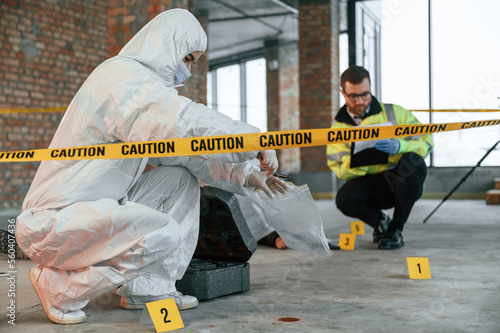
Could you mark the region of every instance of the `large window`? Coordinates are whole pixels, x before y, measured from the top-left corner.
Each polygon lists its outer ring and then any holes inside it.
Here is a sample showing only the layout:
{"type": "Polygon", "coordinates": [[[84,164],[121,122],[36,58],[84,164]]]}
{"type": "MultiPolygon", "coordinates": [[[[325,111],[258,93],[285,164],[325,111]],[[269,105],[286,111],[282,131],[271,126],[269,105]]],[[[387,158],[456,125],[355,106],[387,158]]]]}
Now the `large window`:
{"type": "Polygon", "coordinates": [[[217,110],[236,120],[242,120],[240,85],[240,65],[234,65],[223,67],[216,69],[216,99],[215,103],[217,106],[217,110]]]}
{"type": "MultiPolygon", "coordinates": [[[[434,0],[432,4],[432,66],[433,88],[433,109],[499,109],[500,83],[500,45],[498,41],[500,2],[487,0],[434,0]],[[439,22],[445,18],[446,24],[439,22]],[[452,16],[449,8],[453,8],[452,16]],[[468,21],[472,24],[463,24],[468,21]]],[[[472,129],[448,133],[436,134],[435,166],[444,166],[475,165],[490,147],[500,139],[500,126],[472,129]]],[[[435,113],[432,118],[433,122],[461,122],[473,120],[500,119],[500,112],[488,113],[435,113]]],[[[493,151],[481,165],[500,166],[500,151],[493,151]]]]}
{"type": "MultiPolygon", "coordinates": [[[[460,122],[473,120],[500,119],[500,112],[464,112],[468,109],[499,109],[500,83],[500,45],[498,41],[500,1],[482,0],[471,1],[467,0],[389,0],[381,1],[382,35],[382,101],[399,104],[411,110],[436,109],[456,109],[462,112],[453,112],[417,113],[417,117],[424,123],[431,121],[435,123],[460,122]],[[430,24],[431,30],[429,35],[429,2],[430,4],[430,24]]],[[[432,157],[432,166],[473,166],[496,141],[500,140],[500,125],[484,128],[434,134],[435,147],[432,157]]],[[[483,162],[483,166],[500,166],[500,151],[493,151],[483,162]]]]}
{"type": "Polygon", "coordinates": [[[245,60],[238,63],[219,67],[211,70],[208,74],[207,80],[208,84],[208,106],[218,111],[223,113],[236,120],[241,120],[259,128],[263,132],[267,131],[267,110],[266,87],[266,62],[264,58],[245,60]]]}
{"type": "Polygon", "coordinates": [[[263,131],[267,131],[267,100],[266,95],[267,91],[266,84],[266,62],[264,58],[261,58],[249,61],[245,63],[246,79],[246,122],[259,128],[263,131]]]}
{"type": "Polygon", "coordinates": [[[382,73],[381,78],[382,88],[381,101],[398,104],[406,108],[415,109],[429,109],[428,66],[428,56],[429,52],[428,43],[428,13],[427,0],[415,0],[413,1],[382,1],[381,15],[382,19],[382,37],[381,50],[382,58],[381,63],[382,73]]]}
{"type": "MultiPolygon", "coordinates": [[[[347,2],[341,2],[341,14],[339,44],[339,72],[342,73],[349,67],[350,58],[355,60],[356,64],[364,67],[370,72],[372,93],[375,97],[380,97],[381,85],[380,77],[381,57],[380,51],[381,37],[381,22],[380,17],[375,14],[380,12],[380,2],[373,1],[364,3],[360,2],[355,4],[355,24],[348,25],[347,18],[345,21],[342,16],[348,16],[347,2]],[[349,42],[348,29],[355,29],[355,57],[349,54],[349,42]]],[[[340,93],[340,106],[345,103],[344,97],[340,93]]]]}

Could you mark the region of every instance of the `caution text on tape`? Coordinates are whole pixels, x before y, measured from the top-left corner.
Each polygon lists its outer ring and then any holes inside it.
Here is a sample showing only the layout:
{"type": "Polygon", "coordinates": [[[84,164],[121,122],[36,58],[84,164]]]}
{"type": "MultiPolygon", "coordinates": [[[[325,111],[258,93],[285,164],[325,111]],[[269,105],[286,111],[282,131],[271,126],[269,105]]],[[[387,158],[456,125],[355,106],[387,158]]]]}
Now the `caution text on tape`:
{"type": "MultiPolygon", "coordinates": [[[[0,114],[10,114],[33,113],[41,113],[62,112],[67,110],[67,106],[62,106],[60,107],[56,107],[34,108],[0,108],[0,114]]],[[[418,109],[416,110],[409,110],[412,112],[426,112],[430,113],[457,112],[473,112],[477,113],[494,112],[500,112],[500,109],[418,109]]]]}
{"type": "Polygon", "coordinates": [[[23,162],[53,160],[113,159],[198,155],[252,151],[298,147],[310,147],[338,143],[413,136],[481,127],[492,126],[500,124],[500,119],[479,121],[437,124],[402,125],[374,127],[359,127],[336,129],[335,128],[257,133],[204,137],[199,137],[128,143],[119,143],[66,148],[59,148],[4,152],[0,152],[0,162],[23,162]]]}

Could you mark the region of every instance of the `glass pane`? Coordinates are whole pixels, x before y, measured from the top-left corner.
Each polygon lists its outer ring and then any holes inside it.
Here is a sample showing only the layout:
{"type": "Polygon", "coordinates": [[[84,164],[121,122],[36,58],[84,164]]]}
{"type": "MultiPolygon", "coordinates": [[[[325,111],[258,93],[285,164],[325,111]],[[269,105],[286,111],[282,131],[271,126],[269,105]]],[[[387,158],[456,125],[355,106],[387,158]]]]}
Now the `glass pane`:
{"type": "Polygon", "coordinates": [[[412,113],[422,124],[426,124],[430,123],[430,116],[429,112],[412,112],[412,113]]]}
{"type": "MultiPolygon", "coordinates": [[[[398,104],[407,109],[429,109],[428,101],[429,97],[428,90],[428,11],[427,0],[413,0],[411,1],[382,1],[381,16],[381,80],[382,94],[379,99],[384,102],[398,104]]],[[[450,6],[447,11],[454,7],[450,6]]]]}
{"type": "Polygon", "coordinates": [[[267,131],[267,109],[266,86],[266,62],[264,58],[261,58],[249,61],[245,63],[246,79],[246,99],[247,103],[246,110],[246,122],[259,128],[263,132],[267,131]]]}
{"type": "Polygon", "coordinates": [[[378,28],[379,30],[378,24],[373,18],[372,14],[368,14],[367,10],[365,9],[362,14],[363,34],[362,38],[363,58],[363,67],[367,69],[370,72],[372,93],[378,95],[377,76],[379,75],[377,67],[378,56],[377,52],[377,48],[378,28]]]}
{"type": "MultiPolygon", "coordinates": [[[[498,41],[500,2],[487,0],[441,0],[432,2],[433,24],[432,34],[433,60],[433,109],[498,109],[500,90],[500,67],[498,63],[500,56],[500,45],[498,41]],[[454,15],[449,15],[451,7],[454,15]]],[[[434,165],[439,166],[474,166],[494,143],[500,139],[500,126],[463,130],[435,135],[436,144],[434,165]]],[[[458,113],[433,113],[433,122],[458,122],[495,119],[500,118],[500,112],[486,113],[458,113]]],[[[481,164],[485,166],[500,166],[500,154],[498,150],[491,153],[481,164]]]]}
{"type": "Polygon", "coordinates": [[[241,120],[241,114],[240,81],[240,72],[239,65],[230,65],[232,66],[221,67],[216,70],[217,80],[217,110],[236,120],[241,120]]]}
{"type": "Polygon", "coordinates": [[[210,109],[214,109],[212,98],[212,73],[213,72],[209,71],[207,73],[207,105],[210,109]]]}
{"type": "MultiPolygon", "coordinates": [[[[341,74],[349,67],[348,46],[348,37],[347,33],[344,33],[339,35],[339,73],[341,74]]],[[[339,107],[344,105],[345,104],[345,100],[342,94],[339,94],[340,99],[339,100],[340,105],[339,107]]],[[[340,76],[339,78],[339,84],[340,82],[340,76]]]]}
{"type": "Polygon", "coordinates": [[[433,56],[433,108],[438,109],[464,109],[479,108],[498,109],[499,103],[497,98],[500,94],[500,46],[498,33],[500,29],[500,21],[498,17],[500,10],[500,1],[482,0],[441,0],[432,2],[433,20],[432,38],[433,56]],[[453,15],[449,15],[452,8],[453,15]]]}
{"type": "MultiPolygon", "coordinates": [[[[481,158],[491,146],[500,139],[500,126],[494,126],[432,134],[435,143],[433,164],[440,167],[449,166],[475,166],[481,158]]],[[[441,112],[433,114],[433,123],[465,122],[468,121],[485,120],[500,119],[500,112],[493,112],[483,113],[471,112],[467,113],[461,112],[441,112]]],[[[480,164],[483,166],[500,166],[500,150],[496,149],[480,164]]]]}

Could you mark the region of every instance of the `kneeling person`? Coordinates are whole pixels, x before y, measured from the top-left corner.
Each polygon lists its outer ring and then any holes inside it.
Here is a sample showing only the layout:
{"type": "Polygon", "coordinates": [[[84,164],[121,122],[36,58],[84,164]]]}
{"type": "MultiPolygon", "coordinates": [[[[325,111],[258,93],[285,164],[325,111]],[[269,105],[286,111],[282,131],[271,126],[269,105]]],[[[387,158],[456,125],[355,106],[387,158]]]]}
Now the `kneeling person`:
{"type": "MultiPolygon", "coordinates": [[[[424,159],[433,149],[433,141],[430,134],[380,140],[375,146],[371,154],[367,154],[360,160],[354,161],[352,151],[352,143],[331,144],[327,146],[328,165],[338,177],[346,182],[337,193],[336,200],[337,207],[347,216],[358,218],[373,227],[373,241],[378,244],[378,249],[398,249],[404,245],[402,231],[415,202],[419,199],[423,191],[423,186],[427,171],[424,159]],[[392,220],[381,210],[395,208],[392,220]]],[[[411,112],[397,105],[379,103],[371,93],[371,83],[368,71],[362,67],[352,65],[341,76],[341,91],[346,101],[345,105],[338,111],[332,128],[339,129],[376,124],[407,125],[420,123],[411,112]]]]}
{"type": "MultiPolygon", "coordinates": [[[[195,297],[178,293],[174,283],[182,277],[195,250],[198,236],[200,194],[198,180],[244,195],[251,189],[258,187],[271,196],[274,187],[287,186],[272,175],[278,167],[276,152],[269,151],[206,155],[202,157],[101,159],[90,160],[42,161],[23,203],[23,211],[17,219],[16,238],[22,251],[38,264],[29,273],[30,280],[49,319],[58,324],[75,324],[87,320],[83,309],[91,299],[112,290],[121,296],[120,306],[127,309],[139,309],[149,302],[173,297],[180,310],[196,307],[199,301],[195,297]],[[248,162],[258,156],[264,172],[248,162]],[[148,163],[158,167],[143,174],[148,163]]],[[[158,15],[135,35],[118,55],[107,60],[92,72],[75,96],[64,115],[49,148],[79,147],[124,142],[137,142],[261,132],[258,128],[239,122],[179,95],[175,88],[190,76],[190,69],[206,49],[206,35],[196,18],[186,10],[174,9],[158,15]]]]}

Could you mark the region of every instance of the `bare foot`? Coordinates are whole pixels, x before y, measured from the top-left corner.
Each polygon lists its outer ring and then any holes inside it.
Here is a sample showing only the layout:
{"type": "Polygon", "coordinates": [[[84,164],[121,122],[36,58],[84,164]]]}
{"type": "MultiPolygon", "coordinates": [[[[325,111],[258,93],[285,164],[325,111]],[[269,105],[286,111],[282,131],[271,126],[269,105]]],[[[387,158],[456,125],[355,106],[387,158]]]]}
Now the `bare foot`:
{"type": "Polygon", "coordinates": [[[275,247],[280,250],[282,249],[286,249],[287,247],[284,242],[280,236],[278,236],[275,240],[275,247]]]}

